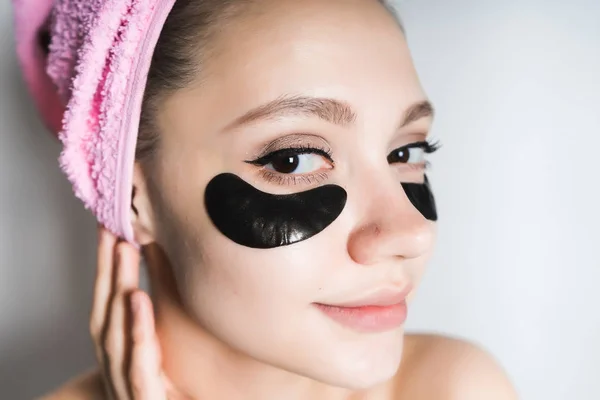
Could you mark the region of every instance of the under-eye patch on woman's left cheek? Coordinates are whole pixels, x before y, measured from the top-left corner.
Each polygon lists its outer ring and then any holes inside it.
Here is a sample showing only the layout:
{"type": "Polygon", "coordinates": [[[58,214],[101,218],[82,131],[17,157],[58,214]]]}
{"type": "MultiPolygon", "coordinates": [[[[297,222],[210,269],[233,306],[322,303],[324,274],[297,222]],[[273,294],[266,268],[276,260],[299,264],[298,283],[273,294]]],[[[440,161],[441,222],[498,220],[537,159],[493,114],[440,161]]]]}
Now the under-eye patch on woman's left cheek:
{"type": "Polygon", "coordinates": [[[427,176],[425,176],[424,184],[408,183],[401,183],[407,196],[415,208],[427,219],[433,221],[437,221],[438,218],[435,201],[427,176]]]}
{"type": "Polygon", "coordinates": [[[340,215],[346,205],[347,193],[342,187],[335,185],[326,185],[303,192],[286,195],[276,195],[260,191],[234,174],[226,173],[217,176],[210,181],[205,192],[205,204],[208,214],[216,228],[224,235],[236,243],[247,247],[265,249],[289,245],[311,238],[324,230],[340,215]]]}

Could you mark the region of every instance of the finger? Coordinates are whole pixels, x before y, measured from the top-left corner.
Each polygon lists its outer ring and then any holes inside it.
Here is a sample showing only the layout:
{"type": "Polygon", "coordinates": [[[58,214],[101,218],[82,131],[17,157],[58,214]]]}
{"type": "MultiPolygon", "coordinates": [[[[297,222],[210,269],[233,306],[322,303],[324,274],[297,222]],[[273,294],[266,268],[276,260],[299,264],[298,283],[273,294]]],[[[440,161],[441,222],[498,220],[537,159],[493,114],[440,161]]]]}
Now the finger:
{"type": "Polygon", "coordinates": [[[151,301],[147,294],[141,291],[135,291],[131,297],[131,303],[133,314],[132,339],[132,356],[129,374],[131,392],[134,400],[166,400],[167,396],[162,373],[160,348],[155,329],[152,305],[151,301]]]}
{"type": "Polygon", "coordinates": [[[109,322],[104,341],[104,349],[108,363],[107,368],[113,388],[118,399],[123,400],[129,398],[126,371],[127,373],[130,356],[128,341],[131,323],[129,309],[127,302],[127,295],[137,289],[139,278],[139,255],[137,250],[127,243],[121,242],[116,245],[116,260],[113,296],[109,306],[109,322]]]}
{"type": "Polygon", "coordinates": [[[139,251],[130,244],[126,242],[119,242],[116,246],[116,251],[117,261],[116,266],[118,269],[114,277],[115,281],[115,296],[119,295],[124,296],[137,289],[139,284],[140,258],[139,251]]]}
{"type": "MultiPolygon", "coordinates": [[[[94,289],[94,295],[92,303],[92,309],[90,317],[90,331],[94,346],[97,360],[102,371],[106,371],[108,363],[106,360],[107,355],[103,350],[103,337],[107,322],[107,312],[113,285],[114,257],[115,245],[118,239],[109,231],[102,226],[98,225],[98,241],[96,275],[94,289]]],[[[109,376],[104,374],[105,391],[109,398],[114,398],[114,390],[109,376]]]]}
{"type": "Polygon", "coordinates": [[[96,343],[100,342],[104,327],[106,323],[107,309],[112,288],[113,270],[114,264],[113,255],[115,246],[117,239],[113,234],[99,225],[98,236],[97,263],[93,302],[92,303],[92,309],[90,319],[90,332],[93,338],[96,343]]]}

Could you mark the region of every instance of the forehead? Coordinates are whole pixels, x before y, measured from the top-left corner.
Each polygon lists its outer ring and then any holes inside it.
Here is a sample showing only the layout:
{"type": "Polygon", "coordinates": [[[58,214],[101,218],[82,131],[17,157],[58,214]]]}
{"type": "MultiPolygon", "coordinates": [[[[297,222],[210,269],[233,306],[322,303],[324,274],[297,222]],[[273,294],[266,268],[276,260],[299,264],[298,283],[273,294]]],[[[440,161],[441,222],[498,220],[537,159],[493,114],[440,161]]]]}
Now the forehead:
{"type": "Polygon", "coordinates": [[[250,109],[285,95],[302,95],[340,99],[367,113],[371,110],[383,112],[382,107],[391,107],[399,113],[418,101],[425,99],[403,33],[389,12],[375,0],[304,0],[300,2],[286,0],[268,1],[262,2],[237,20],[228,24],[219,36],[217,49],[209,59],[205,60],[202,83],[197,89],[197,98],[203,98],[210,102],[211,115],[227,113],[224,118],[233,119],[250,109]]]}

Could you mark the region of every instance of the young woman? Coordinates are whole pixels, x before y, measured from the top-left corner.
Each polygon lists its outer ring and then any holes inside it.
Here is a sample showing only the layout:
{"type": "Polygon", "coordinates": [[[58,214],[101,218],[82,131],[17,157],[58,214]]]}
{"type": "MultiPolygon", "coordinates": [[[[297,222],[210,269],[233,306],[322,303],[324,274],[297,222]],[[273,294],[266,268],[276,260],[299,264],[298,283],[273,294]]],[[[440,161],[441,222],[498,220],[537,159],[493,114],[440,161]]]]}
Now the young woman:
{"type": "MultiPolygon", "coordinates": [[[[489,355],[471,344],[441,336],[404,334],[407,306],[416,291],[434,244],[437,214],[426,172],[426,155],[438,148],[428,137],[434,113],[414,70],[401,24],[387,4],[377,0],[174,0],[151,1],[103,0],[89,1],[59,0],[39,8],[36,21],[48,21],[48,35],[36,36],[49,46],[42,55],[52,87],[58,87],[58,101],[40,100],[50,87],[39,72],[23,69],[48,125],[58,130],[65,147],[60,162],[80,197],[108,229],[100,228],[97,278],[90,326],[101,368],[71,382],[47,398],[52,399],[278,399],[376,400],[462,399],[508,400],[517,398],[503,371],[489,355]],[[137,288],[140,252],[149,267],[151,297],[137,288]]],[[[22,1],[16,3],[17,16],[33,12],[22,1]]],[[[23,46],[18,48],[24,67],[29,62],[23,46]]]]}

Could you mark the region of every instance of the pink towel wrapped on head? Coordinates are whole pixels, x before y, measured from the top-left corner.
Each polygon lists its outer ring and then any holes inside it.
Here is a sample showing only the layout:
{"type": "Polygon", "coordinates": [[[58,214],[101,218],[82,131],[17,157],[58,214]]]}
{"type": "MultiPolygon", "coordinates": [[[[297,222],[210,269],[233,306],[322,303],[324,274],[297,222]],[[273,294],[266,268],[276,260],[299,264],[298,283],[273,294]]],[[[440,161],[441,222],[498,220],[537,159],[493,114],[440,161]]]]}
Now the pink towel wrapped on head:
{"type": "Polygon", "coordinates": [[[17,53],[25,80],[46,125],[57,134],[64,146],[59,163],[73,185],[75,193],[94,214],[99,221],[114,233],[135,244],[130,215],[133,167],[143,96],[153,52],[162,28],[175,0],[13,0],[17,53]],[[44,49],[44,42],[50,43],[48,49],[44,49]]]}

